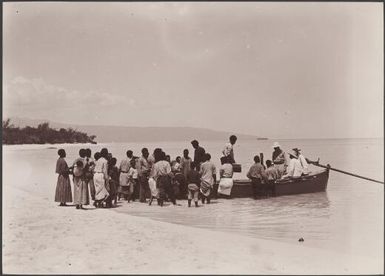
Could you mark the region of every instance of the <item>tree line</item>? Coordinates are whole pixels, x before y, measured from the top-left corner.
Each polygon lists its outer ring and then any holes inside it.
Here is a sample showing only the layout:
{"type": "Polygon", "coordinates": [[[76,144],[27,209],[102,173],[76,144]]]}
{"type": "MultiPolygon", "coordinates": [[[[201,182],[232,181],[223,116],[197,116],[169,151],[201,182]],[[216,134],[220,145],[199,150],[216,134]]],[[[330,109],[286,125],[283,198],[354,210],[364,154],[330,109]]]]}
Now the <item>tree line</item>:
{"type": "Polygon", "coordinates": [[[52,144],[63,143],[91,143],[95,144],[97,142],[93,140],[97,137],[94,135],[90,135],[90,136],[86,133],[75,130],[71,128],[61,128],[58,130],[50,127],[48,122],[41,123],[36,127],[27,126],[23,128],[17,127],[10,123],[10,118],[2,122],[2,144],[44,144],[48,143],[52,144]]]}

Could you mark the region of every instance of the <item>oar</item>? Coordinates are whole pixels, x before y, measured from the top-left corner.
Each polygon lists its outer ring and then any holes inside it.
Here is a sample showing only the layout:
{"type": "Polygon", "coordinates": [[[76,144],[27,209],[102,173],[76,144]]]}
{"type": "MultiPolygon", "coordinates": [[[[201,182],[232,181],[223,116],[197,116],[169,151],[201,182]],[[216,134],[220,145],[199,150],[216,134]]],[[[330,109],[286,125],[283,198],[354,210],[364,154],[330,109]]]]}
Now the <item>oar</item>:
{"type": "Polygon", "coordinates": [[[369,178],[355,174],[341,170],[334,168],[333,168],[328,164],[329,165],[325,165],[319,164],[319,158],[317,161],[313,161],[306,159],[309,164],[312,164],[317,166],[320,167],[328,169],[342,173],[356,177],[364,179],[370,181],[379,183],[384,184],[384,182],[383,182],[369,178]]]}

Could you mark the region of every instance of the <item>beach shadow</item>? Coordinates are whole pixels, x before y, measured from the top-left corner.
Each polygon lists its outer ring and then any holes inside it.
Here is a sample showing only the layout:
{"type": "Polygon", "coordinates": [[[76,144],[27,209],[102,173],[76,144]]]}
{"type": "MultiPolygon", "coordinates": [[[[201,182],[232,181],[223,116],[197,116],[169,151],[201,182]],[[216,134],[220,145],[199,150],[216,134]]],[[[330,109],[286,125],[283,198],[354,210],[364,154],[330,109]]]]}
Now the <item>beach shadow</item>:
{"type": "Polygon", "coordinates": [[[210,201],[210,203],[209,204],[205,203],[203,204],[206,205],[218,204],[221,202],[215,201],[210,201]]]}
{"type": "Polygon", "coordinates": [[[98,209],[94,207],[88,208],[83,207],[83,208],[78,209],[80,210],[89,211],[90,210],[94,210],[98,209]]]}

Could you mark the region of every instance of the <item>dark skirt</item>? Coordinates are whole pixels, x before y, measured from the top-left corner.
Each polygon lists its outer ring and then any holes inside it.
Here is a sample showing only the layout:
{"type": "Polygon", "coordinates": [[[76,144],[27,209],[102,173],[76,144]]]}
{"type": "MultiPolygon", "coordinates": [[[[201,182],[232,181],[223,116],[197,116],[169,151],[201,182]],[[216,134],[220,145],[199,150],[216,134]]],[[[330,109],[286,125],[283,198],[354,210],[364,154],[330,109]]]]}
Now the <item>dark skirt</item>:
{"type": "Polygon", "coordinates": [[[113,180],[110,179],[107,183],[106,188],[112,198],[113,197],[116,195],[118,189],[117,185],[118,185],[117,181],[113,180]]]}
{"type": "Polygon", "coordinates": [[[119,186],[117,192],[120,194],[126,195],[130,195],[130,188],[132,187],[128,186],[119,186]]]}
{"type": "Polygon", "coordinates": [[[59,175],[58,177],[55,195],[55,202],[62,202],[60,203],[72,202],[72,194],[71,189],[70,180],[68,176],[59,175]]]}

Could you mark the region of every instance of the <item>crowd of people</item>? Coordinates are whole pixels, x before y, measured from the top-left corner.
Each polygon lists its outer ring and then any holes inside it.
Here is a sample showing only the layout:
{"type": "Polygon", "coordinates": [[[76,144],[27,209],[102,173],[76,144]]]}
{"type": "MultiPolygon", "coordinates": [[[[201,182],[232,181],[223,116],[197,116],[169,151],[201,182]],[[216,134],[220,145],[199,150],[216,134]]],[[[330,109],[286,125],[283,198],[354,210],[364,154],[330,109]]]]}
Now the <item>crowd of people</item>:
{"type": "MultiPolygon", "coordinates": [[[[112,208],[122,198],[128,202],[137,200],[151,205],[155,199],[159,206],[163,206],[165,201],[177,206],[176,200],[187,199],[189,208],[193,203],[198,207],[198,200],[201,199],[202,204],[209,204],[212,198],[217,198],[219,194],[224,197],[230,197],[233,184],[233,176],[236,163],[234,155],[234,145],[237,140],[236,136],[232,135],[222,151],[221,164],[219,171],[219,182],[217,182],[217,168],[211,160],[211,156],[195,139],[191,143],[194,149],[194,158],[189,157],[189,149],[184,149],[182,157],[178,156],[173,160],[160,148],[156,148],[151,155],[147,148],[142,148],[140,157],[134,156],[133,150],[127,150],[126,156],[118,165],[115,157],[105,147],[93,155],[90,149],[80,149],[78,158],[69,167],[65,161],[66,153],[63,148],[58,151],[59,159],[57,160],[56,171],[58,175],[55,197],[55,202],[60,202],[60,206],[65,206],[69,202],[73,202],[77,209],[84,209],[84,205],[89,205],[91,197],[96,208],[112,208]],[[70,175],[72,175],[73,183],[73,199],[71,190],[70,175]]],[[[258,191],[262,191],[267,194],[274,194],[274,182],[279,179],[284,179],[290,177],[298,177],[309,172],[306,160],[297,147],[290,153],[283,152],[278,143],[274,143],[272,160],[266,160],[266,167],[258,155],[254,157],[254,163],[248,171],[247,176],[251,181],[254,193],[254,197],[258,198],[258,191]]]]}

